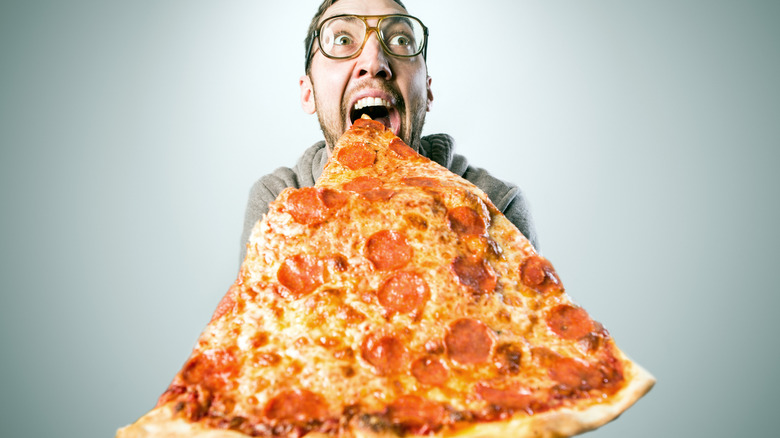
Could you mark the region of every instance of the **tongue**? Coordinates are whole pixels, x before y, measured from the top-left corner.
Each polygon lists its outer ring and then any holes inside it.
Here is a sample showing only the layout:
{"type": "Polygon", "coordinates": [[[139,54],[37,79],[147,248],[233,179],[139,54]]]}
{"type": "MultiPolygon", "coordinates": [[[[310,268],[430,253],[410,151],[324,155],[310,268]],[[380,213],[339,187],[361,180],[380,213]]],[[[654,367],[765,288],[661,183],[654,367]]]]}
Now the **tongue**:
{"type": "Polygon", "coordinates": [[[376,121],[377,121],[383,124],[384,124],[387,129],[391,129],[391,124],[389,115],[384,117],[377,117],[372,119],[376,121]]]}
{"type": "Polygon", "coordinates": [[[372,117],[365,113],[363,113],[360,117],[360,119],[364,119],[376,121],[382,123],[387,129],[391,129],[391,124],[389,114],[388,116],[380,117],[372,117]]]}

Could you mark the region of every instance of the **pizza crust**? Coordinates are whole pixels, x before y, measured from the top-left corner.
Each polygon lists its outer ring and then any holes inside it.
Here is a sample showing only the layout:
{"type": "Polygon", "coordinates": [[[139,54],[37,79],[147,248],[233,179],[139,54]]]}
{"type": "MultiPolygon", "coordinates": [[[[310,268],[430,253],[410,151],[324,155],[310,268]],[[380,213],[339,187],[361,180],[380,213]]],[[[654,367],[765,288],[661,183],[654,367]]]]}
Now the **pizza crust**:
{"type": "Polygon", "coordinates": [[[585,407],[560,409],[531,416],[523,416],[500,422],[480,423],[456,433],[442,436],[449,438],[481,438],[509,436],[543,438],[565,437],[580,434],[597,428],[615,419],[649,391],[653,387],[655,380],[653,376],[639,365],[629,361],[625,363],[625,374],[628,384],[606,401],[585,407]]]}
{"type": "MultiPolygon", "coordinates": [[[[442,438],[489,438],[509,436],[518,437],[549,438],[573,436],[598,428],[615,419],[649,391],[655,383],[654,377],[642,367],[627,359],[624,370],[628,384],[606,401],[578,408],[569,408],[556,410],[532,416],[523,416],[501,421],[479,423],[464,429],[440,433],[428,436],[442,438]]],[[[199,423],[192,423],[175,417],[170,405],[164,405],[149,412],[134,423],[119,430],[115,438],[245,438],[249,436],[235,431],[205,428],[199,423]]],[[[377,433],[367,430],[360,429],[346,431],[340,436],[356,438],[384,438],[397,437],[392,433],[377,433]]],[[[333,438],[325,434],[314,432],[305,435],[310,438],[333,438]]]]}
{"type": "Polygon", "coordinates": [[[212,429],[208,429],[204,427],[199,423],[192,423],[180,418],[175,417],[170,404],[158,407],[150,411],[134,423],[118,430],[115,438],[183,438],[187,437],[202,438],[246,438],[247,435],[237,432],[228,430],[212,429]]]}

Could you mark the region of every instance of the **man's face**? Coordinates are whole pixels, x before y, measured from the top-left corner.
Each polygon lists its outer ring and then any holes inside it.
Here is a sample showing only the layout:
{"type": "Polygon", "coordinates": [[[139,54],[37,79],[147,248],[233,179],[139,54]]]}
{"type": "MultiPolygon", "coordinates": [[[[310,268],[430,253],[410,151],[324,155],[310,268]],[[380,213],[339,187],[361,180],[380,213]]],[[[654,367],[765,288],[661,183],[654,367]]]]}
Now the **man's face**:
{"type": "MultiPolygon", "coordinates": [[[[384,53],[376,32],[371,32],[361,53],[353,59],[329,59],[321,53],[316,41],[313,43],[310,74],[300,79],[302,106],[306,112],[317,114],[330,152],[339,137],[351,126],[352,122],[373,105],[387,107],[387,112],[380,110],[375,113],[379,120],[411,146],[417,148],[426,113],[429,109],[433,98],[430,89],[431,80],[427,75],[425,63],[421,54],[411,58],[399,58],[384,53]]],[[[406,14],[405,10],[392,0],[340,0],[328,9],[320,21],[336,15],[345,14],[365,15],[406,14]]],[[[376,26],[377,19],[368,19],[369,26],[376,26]]]]}

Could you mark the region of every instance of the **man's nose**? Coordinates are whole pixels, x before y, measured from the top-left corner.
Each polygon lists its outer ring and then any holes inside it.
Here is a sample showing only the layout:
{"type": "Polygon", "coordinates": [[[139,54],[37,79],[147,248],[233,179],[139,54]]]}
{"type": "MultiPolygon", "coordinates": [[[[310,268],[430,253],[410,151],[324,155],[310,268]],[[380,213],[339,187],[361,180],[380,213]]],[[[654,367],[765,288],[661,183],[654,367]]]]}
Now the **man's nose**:
{"type": "Polygon", "coordinates": [[[369,76],[370,77],[379,77],[388,80],[392,78],[392,73],[389,61],[388,56],[384,51],[377,32],[378,31],[371,29],[361,53],[358,58],[355,73],[357,77],[369,76]]]}

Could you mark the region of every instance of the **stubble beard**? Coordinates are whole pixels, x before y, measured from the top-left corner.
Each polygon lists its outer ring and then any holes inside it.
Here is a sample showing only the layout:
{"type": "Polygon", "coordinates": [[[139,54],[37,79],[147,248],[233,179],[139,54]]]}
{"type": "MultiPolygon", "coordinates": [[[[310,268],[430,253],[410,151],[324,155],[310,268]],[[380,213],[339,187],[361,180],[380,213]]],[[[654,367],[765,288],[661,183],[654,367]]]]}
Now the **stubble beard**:
{"type": "Polygon", "coordinates": [[[409,128],[409,132],[401,136],[401,139],[410,146],[417,152],[421,152],[421,133],[424,125],[427,109],[425,105],[418,105],[414,110],[411,121],[411,125],[409,128]]]}
{"type": "MultiPolygon", "coordinates": [[[[344,114],[344,109],[342,108],[338,119],[334,120],[326,119],[321,110],[316,112],[320,126],[320,128],[324,136],[328,152],[331,154],[338,140],[345,131],[347,127],[344,125],[346,118],[346,114],[344,114]]],[[[318,108],[322,108],[317,101],[315,92],[315,104],[318,108]]]]}

